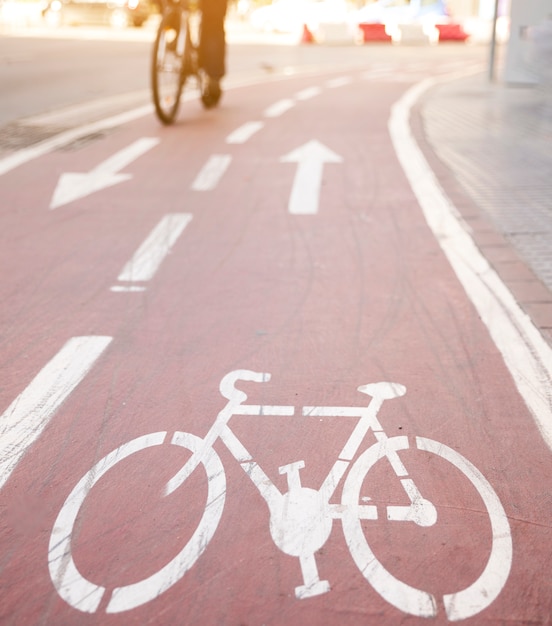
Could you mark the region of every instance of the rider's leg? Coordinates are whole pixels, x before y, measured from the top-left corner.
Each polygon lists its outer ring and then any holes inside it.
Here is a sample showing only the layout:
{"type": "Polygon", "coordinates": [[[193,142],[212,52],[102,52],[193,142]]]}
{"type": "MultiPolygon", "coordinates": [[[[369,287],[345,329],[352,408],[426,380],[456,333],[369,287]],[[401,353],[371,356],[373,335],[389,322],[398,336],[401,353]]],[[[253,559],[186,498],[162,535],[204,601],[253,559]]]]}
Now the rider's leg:
{"type": "Polygon", "coordinates": [[[207,83],[204,87],[203,99],[206,106],[214,106],[221,97],[220,82],[225,73],[226,42],[224,24],[227,7],[227,0],[201,0],[202,15],[201,32],[199,52],[199,66],[207,76],[207,83]]]}

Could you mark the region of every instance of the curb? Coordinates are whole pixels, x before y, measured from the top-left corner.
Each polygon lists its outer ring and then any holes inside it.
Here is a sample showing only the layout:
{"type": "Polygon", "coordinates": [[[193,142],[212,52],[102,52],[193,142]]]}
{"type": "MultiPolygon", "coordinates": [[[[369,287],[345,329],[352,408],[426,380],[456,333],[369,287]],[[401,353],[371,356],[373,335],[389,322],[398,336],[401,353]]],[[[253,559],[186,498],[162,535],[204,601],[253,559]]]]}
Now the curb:
{"type": "Polygon", "coordinates": [[[418,144],[442,188],[460,214],[476,245],[510,291],[520,306],[530,318],[546,342],[552,347],[552,293],[517,252],[513,246],[496,228],[484,210],[475,203],[456,177],[454,172],[434,152],[425,134],[423,123],[423,110],[425,101],[431,98],[431,91],[414,107],[411,122],[411,129],[418,144]]]}

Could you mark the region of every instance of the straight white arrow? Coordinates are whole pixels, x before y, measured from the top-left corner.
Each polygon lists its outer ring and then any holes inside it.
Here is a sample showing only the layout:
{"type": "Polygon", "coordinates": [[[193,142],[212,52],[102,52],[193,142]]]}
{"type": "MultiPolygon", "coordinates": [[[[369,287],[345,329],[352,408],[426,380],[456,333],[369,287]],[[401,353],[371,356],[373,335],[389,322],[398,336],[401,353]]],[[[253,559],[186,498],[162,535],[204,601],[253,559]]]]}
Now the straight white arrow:
{"type": "Polygon", "coordinates": [[[322,175],[324,163],[339,163],[343,161],[342,157],[337,154],[316,140],[312,140],[280,158],[280,162],[296,162],[298,165],[288,206],[289,213],[294,214],[312,215],[318,212],[322,175]]]}
{"type": "Polygon", "coordinates": [[[52,198],[50,209],[54,209],[100,190],[133,178],[131,174],[118,174],[119,171],[151,149],[161,141],[157,138],[141,138],[104,161],[87,173],[65,173],[61,175],[52,198]]]}

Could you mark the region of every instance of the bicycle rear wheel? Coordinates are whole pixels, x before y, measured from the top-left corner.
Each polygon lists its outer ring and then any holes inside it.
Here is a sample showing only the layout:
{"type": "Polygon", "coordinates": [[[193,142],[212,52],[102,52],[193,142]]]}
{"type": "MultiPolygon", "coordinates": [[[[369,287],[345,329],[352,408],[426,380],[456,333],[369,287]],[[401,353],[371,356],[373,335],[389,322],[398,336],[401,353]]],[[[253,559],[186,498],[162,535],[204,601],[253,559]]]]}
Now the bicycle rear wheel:
{"type": "Polygon", "coordinates": [[[186,13],[177,8],[164,12],[154,44],[151,68],[151,81],[153,100],[157,116],[163,124],[172,124],[178,112],[184,80],[184,65],[187,37],[186,13]]]}
{"type": "Polygon", "coordinates": [[[64,502],[51,532],[48,556],[48,565],[51,579],[60,597],[75,609],[85,613],[96,613],[101,610],[110,613],[119,613],[139,607],[156,598],[178,582],[195,563],[206,549],[218,526],[225,502],[226,488],[226,479],[223,465],[213,449],[204,450],[204,440],[192,434],[178,431],[174,433],[170,441],[165,441],[168,433],[163,431],[141,436],[122,445],[101,459],[80,480],[64,502]],[[79,571],[72,555],[72,544],[76,523],[84,503],[95,484],[119,462],[145,449],[163,445],[164,443],[181,447],[201,456],[199,463],[206,475],[208,490],[203,513],[198,525],[189,540],[175,557],[153,574],[139,581],[115,588],[106,588],[87,579],[79,571]]]}

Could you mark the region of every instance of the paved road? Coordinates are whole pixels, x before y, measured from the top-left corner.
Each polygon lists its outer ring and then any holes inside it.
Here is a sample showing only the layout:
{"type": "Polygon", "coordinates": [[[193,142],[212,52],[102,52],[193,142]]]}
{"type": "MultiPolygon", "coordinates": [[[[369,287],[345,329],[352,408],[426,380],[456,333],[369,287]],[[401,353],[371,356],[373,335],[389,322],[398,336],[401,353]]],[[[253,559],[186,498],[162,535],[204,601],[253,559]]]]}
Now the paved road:
{"type": "MultiPolygon", "coordinates": [[[[480,295],[502,295],[450,210],[446,207],[408,128],[408,114],[430,76],[438,80],[467,66],[457,53],[407,55],[392,50],[384,60],[374,56],[344,68],[309,68],[300,75],[227,90],[221,109],[204,113],[196,101],[185,102],[178,125],[163,129],[150,114],[119,122],[87,142],[26,153],[19,161],[2,159],[1,318],[2,523],[0,527],[0,622],[7,624],[241,624],[359,624],[464,620],[468,623],[547,623],[552,607],[547,567],[552,549],[548,486],[552,473],[546,416],[548,387],[540,389],[532,371],[542,343],[511,338],[508,320],[517,314],[480,295]],[[524,378],[508,366],[512,346],[524,378]]],[[[536,373],[547,375],[540,358],[536,373]]]]}
{"type": "MultiPolygon", "coordinates": [[[[5,29],[0,40],[0,82],[4,91],[0,106],[0,148],[2,152],[23,147],[69,127],[150,102],[150,59],[155,23],[153,19],[144,29],[129,29],[121,31],[99,27],[60,28],[54,29],[35,26],[24,29],[5,29]]],[[[273,37],[274,44],[263,45],[240,31],[238,23],[230,22],[228,28],[229,49],[228,58],[229,80],[246,79],[264,74],[277,75],[288,69],[317,65],[323,62],[336,64],[367,55],[349,46],[325,51],[320,59],[320,51],[298,46],[281,45],[278,37],[273,37]]]]}

